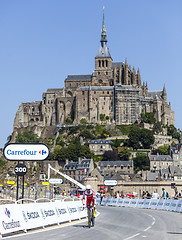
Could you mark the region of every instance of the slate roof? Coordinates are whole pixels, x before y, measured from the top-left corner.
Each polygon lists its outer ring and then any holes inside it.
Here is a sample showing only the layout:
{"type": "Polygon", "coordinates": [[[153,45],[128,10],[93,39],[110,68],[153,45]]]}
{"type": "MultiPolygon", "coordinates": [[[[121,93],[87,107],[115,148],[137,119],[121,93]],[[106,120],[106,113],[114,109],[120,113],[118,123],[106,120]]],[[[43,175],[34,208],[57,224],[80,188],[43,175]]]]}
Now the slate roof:
{"type": "Polygon", "coordinates": [[[131,167],[132,165],[132,161],[100,161],[99,164],[100,167],[101,165],[101,164],[105,167],[107,167],[107,165],[110,165],[110,167],[116,166],[119,167],[122,165],[125,167],[128,166],[128,163],[131,167]]]}
{"type": "Polygon", "coordinates": [[[121,175],[117,172],[118,173],[116,173],[109,179],[114,180],[115,180],[119,181],[124,180],[121,175]]]}
{"type": "Polygon", "coordinates": [[[83,159],[81,163],[80,164],[77,162],[70,162],[66,165],[65,166],[65,170],[81,170],[90,168],[91,159],[83,159]]]}
{"type": "Polygon", "coordinates": [[[89,144],[112,144],[114,143],[110,140],[100,139],[96,140],[91,140],[90,139],[89,144]]]}
{"type": "Polygon", "coordinates": [[[162,91],[149,91],[148,93],[148,97],[156,98],[157,95],[157,98],[161,99],[162,97],[162,91]]]}
{"type": "Polygon", "coordinates": [[[112,67],[115,67],[124,66],[124,63],[122,62],[113,62],[112,65],[112,67]]]}
{"type": "Polygon", "coordinates": [[[109,49],[106,44],[103,44],[103,46],[100,46],[99,50],[95,58],[111,58],[111,56],[109,50],[109,49]]]}
{"type": "Polygon", "coordinates": [[[85,91],[85,90],[100,91],[109,91],[114,89],[114,86],[86,86],[84,87],[80,87],[80,89],[85,91]]]}
{"type": "Polygon", "coordinates": [[[147,181],[156,181],[158,178],[158,172],[157,171],[155,172],[147,172],[147,181]]]}
{"type": "Polygon", "coordinates": [[[81,80],[90,80],[91,82],[91,76],[93,75],[68,75],[66,79],[65,78],[66,82],[68,80],[74,81],[72,80],[78,80],[76,81],[81,80]]]}
{"type": "Polygon", "coordinates": [[[154,161],[173,161],[173,160],[170,155],[149,155],[150,162],[151,160],[154,161]]]}

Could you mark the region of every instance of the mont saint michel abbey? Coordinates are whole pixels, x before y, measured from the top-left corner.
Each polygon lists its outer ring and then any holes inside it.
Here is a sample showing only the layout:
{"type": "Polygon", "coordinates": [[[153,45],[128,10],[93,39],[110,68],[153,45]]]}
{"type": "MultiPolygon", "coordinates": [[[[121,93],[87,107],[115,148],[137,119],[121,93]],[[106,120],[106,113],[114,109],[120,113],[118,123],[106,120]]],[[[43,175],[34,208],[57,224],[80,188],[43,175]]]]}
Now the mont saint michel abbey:
{"type": "Polygon", "coordinates": [[[107,124],[109,124],[113,122],[119,125],[126,124],[132,124],[137,121],[140,122],[140,117],[142,112],[153,112],[156,120],[169,125],[171,124],[175,126],[174,111],[171,110],[171,105],[167,103],[167,94],[165,84],[162,91],[149,91],[146,82],[142,82],[140,71],[128,66],[127,60],[124,62],[113,62],[107,43],[107,37],[106,33],[104,13],[103,14],[103,18],[100,45],[100,47],[95,57],[95,69],[93,73],[88,75],[68,75],[65,81],[65,88],[51,88],[42,94],[42,101],[38,101],[30,103],[21,103],[15,117],[14,124],[14,132],[20,128],[30,127],[31,126],[43,128],[46,126],[55,126],[64,124],[66,119],[71,116],[74,124],[78,124],[82,118],[86,119],[88,123],[101,123],[100,116],[104,114],[107,124]]]}

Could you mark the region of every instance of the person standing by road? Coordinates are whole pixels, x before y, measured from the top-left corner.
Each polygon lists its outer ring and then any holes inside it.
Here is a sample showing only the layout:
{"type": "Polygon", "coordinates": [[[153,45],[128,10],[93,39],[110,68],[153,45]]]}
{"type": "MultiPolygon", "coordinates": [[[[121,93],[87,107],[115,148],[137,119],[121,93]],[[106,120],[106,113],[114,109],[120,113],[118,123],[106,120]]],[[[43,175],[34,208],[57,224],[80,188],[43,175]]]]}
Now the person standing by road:
{"type": "Polygon", "coordinates": [[[167,193],[165,189],[166,188],[162,188],[162,198],[165,199],[167,198],[167,193]]]}

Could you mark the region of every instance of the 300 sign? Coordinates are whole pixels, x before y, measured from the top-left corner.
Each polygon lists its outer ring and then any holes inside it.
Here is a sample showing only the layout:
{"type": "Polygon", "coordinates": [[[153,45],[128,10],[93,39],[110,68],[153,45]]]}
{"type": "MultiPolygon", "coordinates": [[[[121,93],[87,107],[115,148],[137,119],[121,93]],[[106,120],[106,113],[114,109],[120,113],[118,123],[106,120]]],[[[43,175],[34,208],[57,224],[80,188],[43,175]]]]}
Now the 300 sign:
{"type": "Polygon", "coordinates": [[[17,175],[20,176],[24,176],[27,172],[27,168],[25,164],[19,164],[17,165],[16,165],[14,170],[17,175]]]}

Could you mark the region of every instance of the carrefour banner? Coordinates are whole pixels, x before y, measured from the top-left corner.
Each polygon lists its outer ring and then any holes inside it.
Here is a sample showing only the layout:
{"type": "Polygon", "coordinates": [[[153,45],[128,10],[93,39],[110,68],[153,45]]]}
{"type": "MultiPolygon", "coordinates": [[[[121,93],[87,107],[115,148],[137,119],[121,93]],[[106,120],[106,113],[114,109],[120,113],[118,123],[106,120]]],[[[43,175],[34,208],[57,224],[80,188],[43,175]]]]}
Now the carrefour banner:
{"type": "Polygon", "coordinates": [[[0,233],[3,234],[4,234],[21,230],[25,229],[24,228],[23,223],[23,219],[21,214],[20,213],[21,211],[19,205],[15,204],[8,204],[6,205],[0,205],[0,233]]]}
{"type": "Polygon", "coordinates": [[[0,233],[5,234],[22,230],[32,229],[34,228],[46,226],[51,224],[55,224],[83,218],[87,216],[87,211],[83,209],[81,201],[72,201],[67,202],[57,201],[58,202],[41,203],[19,204],[14,204],[0,205],[0,233]]]}

